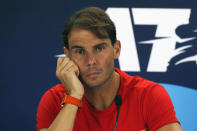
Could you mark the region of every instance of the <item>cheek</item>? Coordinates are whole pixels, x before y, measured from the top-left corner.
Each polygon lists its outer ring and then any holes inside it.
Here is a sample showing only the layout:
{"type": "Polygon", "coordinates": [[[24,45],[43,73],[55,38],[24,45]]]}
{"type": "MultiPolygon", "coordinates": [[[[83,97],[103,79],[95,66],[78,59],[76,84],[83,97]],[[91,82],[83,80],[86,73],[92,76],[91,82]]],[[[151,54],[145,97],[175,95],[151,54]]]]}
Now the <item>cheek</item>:
{"type": "Polygon", "coordinates": [[[107,68],[113,68],[114,64],[114,59],[112,54],[107,54],[109,55],[104,55],[106,56],[102,57],[101,61],[102,60],[104,61],[102,62],[106,67],[107,68]]]}
{"type": "Polygon", "coordinates": [[[82,67],[83,63],[81,60],[75,58],[71,58],[76,65],[78,66],[79,70],[82,70],[83,65],[82,67]]]}

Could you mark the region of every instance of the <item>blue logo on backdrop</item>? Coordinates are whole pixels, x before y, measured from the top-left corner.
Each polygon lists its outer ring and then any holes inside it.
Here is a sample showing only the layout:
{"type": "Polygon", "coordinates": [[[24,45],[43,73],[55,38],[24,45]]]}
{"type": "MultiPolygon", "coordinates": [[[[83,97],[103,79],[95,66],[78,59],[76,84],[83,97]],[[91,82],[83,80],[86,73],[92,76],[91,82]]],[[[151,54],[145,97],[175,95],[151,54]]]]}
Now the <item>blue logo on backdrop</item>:
{"type": "Polygon", "coordinates": [[[191,9],[180,9],[158,8],[108,8],[106,11],[114,22],[116,26],[117,30],[117,37],[121,42],[122,47],[119,62],[120,69],[121,69],[127,72],[132,72],[132,74],[139,75],[148,79],[158,82],[174,84],[196,89],[197,82],[195,77],[197,73],[197,42],[197,27],[195,24],[194,16],[191,9]]]}

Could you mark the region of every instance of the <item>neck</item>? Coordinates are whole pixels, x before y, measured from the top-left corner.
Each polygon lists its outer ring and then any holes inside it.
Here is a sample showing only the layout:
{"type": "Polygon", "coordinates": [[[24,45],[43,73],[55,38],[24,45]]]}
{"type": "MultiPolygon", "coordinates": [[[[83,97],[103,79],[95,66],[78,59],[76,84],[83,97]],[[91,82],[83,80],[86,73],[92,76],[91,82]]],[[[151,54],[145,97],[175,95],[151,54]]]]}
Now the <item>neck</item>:
{"type": "Polygon", "coordinates": [[[120,85],[120,77],[118,73],[114,71],[111,78],[103,85],[99,87],[93,88],[85,88],[85,96],[89,104],[93,106],[95,109],[99,110],[103,110],[107,108],[112,104],[117,93],[120,85]]]}

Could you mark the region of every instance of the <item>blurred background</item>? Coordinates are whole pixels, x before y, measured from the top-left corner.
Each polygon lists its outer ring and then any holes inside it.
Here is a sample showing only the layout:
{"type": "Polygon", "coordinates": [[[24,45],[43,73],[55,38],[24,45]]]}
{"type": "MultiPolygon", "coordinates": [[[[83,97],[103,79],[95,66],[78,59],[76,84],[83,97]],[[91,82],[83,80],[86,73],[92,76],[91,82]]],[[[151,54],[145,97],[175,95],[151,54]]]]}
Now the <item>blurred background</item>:
{"type": "Polygon", "coordinates": [[[197,42],[196,38],[197,34],[197,13],[195,0],[127,0],[101,0],[97,1],[91,0],[55,0],[0,0],[0,55],[2,59],[0,63],[1,76],[0,77],[0,97],[2,102],[0,110],[1,113],[0,126],[1,131],[34,131],[36,123],[36,113],[40,99],[45,92],[53,86],[59,83],[55,75],[57,58],[53,57],[63,53],[63,43],[61,37],[65,21],[76,11],[89,6],[96,6],[104,9],[114,21],[117,28],[117,37],[122,43],[122,51],[121,58],[116,61],[116,66],[132,75],[139,75],[148,79],[159,83],[164,86],[170,95],[174,104],[177,114],[182,126],[185,131],[192,131],[197,130],[196,124],[197,110],[197,42]]]}

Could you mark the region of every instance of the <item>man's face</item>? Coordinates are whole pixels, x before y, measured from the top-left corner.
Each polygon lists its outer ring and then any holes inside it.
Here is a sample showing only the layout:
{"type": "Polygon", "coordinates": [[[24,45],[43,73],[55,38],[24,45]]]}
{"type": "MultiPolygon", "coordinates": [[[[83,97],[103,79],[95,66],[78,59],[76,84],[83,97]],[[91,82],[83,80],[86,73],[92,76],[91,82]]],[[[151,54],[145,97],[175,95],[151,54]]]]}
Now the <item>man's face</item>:
{"type": "Polygon", "coordinates": [[[110,79],[113,73],[114,69],[114,59],[119,57],[120,49],[120,45],[119,41],[116,42],[114,46],[112,46],[111,41],[109,38],[105,39],[101,39],[97,38],[94,34],[87,30],[80,29],[76,29],[71,31],[69,38],[69,50],[65,50],[67,56],[68,56],[76,63],[79,68],[80,74],[80,78],[84,84],[88,86],[89,87],[95,87],[103,85],[108,80],[110,79]]]}

